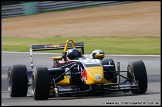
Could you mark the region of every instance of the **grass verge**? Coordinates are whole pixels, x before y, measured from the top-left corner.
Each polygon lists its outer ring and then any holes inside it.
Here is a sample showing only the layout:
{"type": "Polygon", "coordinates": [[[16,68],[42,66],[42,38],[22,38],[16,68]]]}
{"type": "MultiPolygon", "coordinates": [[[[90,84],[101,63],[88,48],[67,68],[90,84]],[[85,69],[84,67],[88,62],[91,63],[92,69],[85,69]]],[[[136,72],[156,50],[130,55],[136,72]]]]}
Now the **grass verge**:
{"type": "MultiPolygon", "coordinates": [[[[138,37],[53,37],[47,38],[21,37],[16,37],[2,36],[2,51],[16,51],[25,52],[29,52],[29,45],[49,44],[57,44],[64,43],[67,41],[65,40],[71,39],[75,41],[76,42],[84,42],[85,49],[85,53],[89,53],[96,49],[98,49],[102,50],[107,54],[132,54],[155,55],[159,55],[160,53],[160,38],[144,37],[136,38],[138,37]]],[[[53,51],[56,52],[63,52],[61,51],[53,51]]]]}

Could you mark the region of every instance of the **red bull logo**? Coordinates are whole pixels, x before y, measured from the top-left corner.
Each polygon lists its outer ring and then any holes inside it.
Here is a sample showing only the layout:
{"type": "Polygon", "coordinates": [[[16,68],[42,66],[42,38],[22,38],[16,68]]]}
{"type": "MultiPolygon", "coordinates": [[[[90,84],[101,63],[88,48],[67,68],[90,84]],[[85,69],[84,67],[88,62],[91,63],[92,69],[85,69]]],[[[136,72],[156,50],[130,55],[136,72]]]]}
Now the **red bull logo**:
{"type": "Polygon", "coordinates": [[[88,78],[86,69],[85,68],[82,73],[82,78],[85,82],[88,78]]]}

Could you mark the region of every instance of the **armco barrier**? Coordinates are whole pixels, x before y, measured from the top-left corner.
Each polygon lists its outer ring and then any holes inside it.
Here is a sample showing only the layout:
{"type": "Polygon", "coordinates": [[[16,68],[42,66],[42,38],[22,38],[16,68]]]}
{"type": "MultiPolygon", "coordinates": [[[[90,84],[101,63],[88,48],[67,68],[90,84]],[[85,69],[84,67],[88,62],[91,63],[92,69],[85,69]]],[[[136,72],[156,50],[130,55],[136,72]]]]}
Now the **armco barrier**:
{"type": "Polygon", "coordinates": [[[13,5],[8,5],[2,6],[1,11],[2,15],[1,13],[2,17],[8,17],[15,16],[19,16],[23,15],[23,9],[22,4],[17,4],[13,5]]]}
{"type": "Polygon", "coordinates": [[[1,10],[2,16],[1,16],[2,18],[7,17],[18,16],[34,14],[41,12],[55,10],[65,9],[72,8],[88,6],[99,5],[107,5],[118,4],[134,2],[135,1],[42,1],[38,2],[28,2],[19,4],[9,5],[2,6],[1,10]]]}

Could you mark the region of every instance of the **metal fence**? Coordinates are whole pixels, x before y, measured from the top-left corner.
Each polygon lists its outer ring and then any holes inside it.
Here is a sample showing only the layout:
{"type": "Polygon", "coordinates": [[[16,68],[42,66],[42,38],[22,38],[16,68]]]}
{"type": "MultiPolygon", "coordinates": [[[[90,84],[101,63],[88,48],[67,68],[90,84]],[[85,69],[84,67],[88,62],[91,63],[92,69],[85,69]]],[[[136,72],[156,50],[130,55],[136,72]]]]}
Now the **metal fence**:
{"type": "Polygon", "coordinates": [[[109,5],[116,4],[129,3],[134,1],[41,1],[39,2],[30,2],[18,4],[10,5],[6,5],[2,6],[1,10],[2,16],[1,16],[2,18],[7,17],[18,16],[34,14],[41,12],[55,10],[67,9],[71,8],[75,8],[88,6],[101,5],[109,5]]]}

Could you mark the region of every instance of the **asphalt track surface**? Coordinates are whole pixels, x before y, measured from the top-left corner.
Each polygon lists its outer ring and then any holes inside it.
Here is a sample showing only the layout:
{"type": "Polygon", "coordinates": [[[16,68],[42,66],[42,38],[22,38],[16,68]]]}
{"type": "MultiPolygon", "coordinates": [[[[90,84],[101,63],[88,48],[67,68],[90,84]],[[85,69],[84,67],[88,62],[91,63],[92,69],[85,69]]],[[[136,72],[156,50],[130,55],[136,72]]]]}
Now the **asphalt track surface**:
{"type": "MultiPolygon", "coordinates": [[[[118,56],[108,55],[107,57],[113,58],[113,59],[115,63],[120,62],[121,66],[120,70],[126,70],[129,61],[139,60],[143,60],[145,64],[147,72],[148,80],[148,88],[146,94],[136,95],[135,95],[130,92],[125,93],[123,92],[115,92],[102,95],[98,95],[74,96],[68,96],[60,97],[50,98],[47,100],[39,101],[35,101],[31,95],[29,94],[25,97],[17,97],[11,98],[7,90],[7,85],[8,87],[7,80],[7,70],[9,65],[16,64],[23,64],[27,66],[27,69],[30,69],[30,66],[29,53],[6,53],[2,52],[2,56],[1,63],[2,61],[1,70],[1,79],[2,83],[1,88],[1,104],[2,106],[15,105],[19,105],[17,106],[24,105],[30,106],[37,105],[37,106],[44,105],[52,105],[50,106],[61,105],[65,106],[68,105],[87,105],[94,106],[92,105],[99,106],[109,106],[120,105],[135,106],[144,105],[144,106],[148,105],[152,106],[161,105],[161,75],[160,77],[161,71],[160,56],[118,56]]],[[[57,55],[55,54],[35,54],[34,59],[35,66],[43,66],[52,67],[53,62],[52,61],[52,57],[57,55]]]]}

